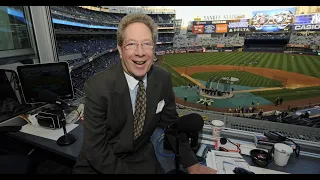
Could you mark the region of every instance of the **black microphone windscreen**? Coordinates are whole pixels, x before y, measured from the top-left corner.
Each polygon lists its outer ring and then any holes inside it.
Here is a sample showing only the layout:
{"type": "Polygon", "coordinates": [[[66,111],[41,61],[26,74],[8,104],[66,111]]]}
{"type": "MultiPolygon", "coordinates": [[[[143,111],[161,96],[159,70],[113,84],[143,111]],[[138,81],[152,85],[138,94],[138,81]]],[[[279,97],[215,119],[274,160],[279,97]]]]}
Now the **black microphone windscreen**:
{"type": "Polygon", "coordinates": [[[227,139],[225,138],[221,138],[220,141],[221,144],[224,145],[227,143],[227,139]]]}
{"type": "Polygon", "coordinates": [[[177,129],[181,132],[188,133],[192,133],[201,131],[203,127],[204,123],[203,119],[200,115],[195,113],[190,113],[192,114],[185,115],[180,117],[177,123],[177,129]]]}
{"type": "Polygon", "coordinates": [[[40,91],[39,92],[38,97],[40,101],[42,101],[50,103],[55,103],[58,99],[58,95],[55,93],[45,89],[44,89],[40,91]]]}

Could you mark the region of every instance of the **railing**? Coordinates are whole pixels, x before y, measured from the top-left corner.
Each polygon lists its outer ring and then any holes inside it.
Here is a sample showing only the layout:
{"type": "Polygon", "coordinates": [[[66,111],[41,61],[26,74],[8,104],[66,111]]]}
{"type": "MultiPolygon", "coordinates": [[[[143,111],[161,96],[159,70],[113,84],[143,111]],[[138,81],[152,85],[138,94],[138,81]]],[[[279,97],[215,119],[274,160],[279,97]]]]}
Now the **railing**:
{"type": "Polygon", "coordinates": [[[262,120],[245,118],[229,116],[206,111],[198,111],[177,109],[178,115],[186,115],[192,113],[198,113],[204,117],[205,123],[208,126],[212,120],[220,120],[224,122],[224,127],[234,129],[251,132],[258,133],[263,133],[267,131],[277,131],[290,138],[298,139],[302,141],[308,141],[320,143],[320,133],[319,128],[315,128],[309,127],[290,124],[274,122],[266,121],[262,120]]]}

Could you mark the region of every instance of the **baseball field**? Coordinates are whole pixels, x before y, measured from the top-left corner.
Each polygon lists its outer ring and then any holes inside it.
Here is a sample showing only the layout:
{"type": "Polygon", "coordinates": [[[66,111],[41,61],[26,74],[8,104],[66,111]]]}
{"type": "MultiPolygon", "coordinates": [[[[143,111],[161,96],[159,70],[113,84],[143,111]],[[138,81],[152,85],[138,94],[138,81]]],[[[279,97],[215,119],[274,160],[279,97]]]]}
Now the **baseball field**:
{"type": "Polygon", "coordinates": [[[251,87],[252,90],[246,90],[252,94],[273,102],[276,97],[282,97],[288,101],[320,96],[320,56],[298,55],[280,53],[230,52],[220,52],[218,53],[197,53],[175,54],[171,54],[160,57],[159,62],[163,67],[172,73],[172,77],[173,87],[179,87],[193,84],[195,80],[203,83],[211,79],[218,79],[222,77],[234,77],[240,79],[232,85],[235,87],[251,87]],[[182,74],[187,74],[190,78],[183,77],[182,74]],[[270,90],[273,86],[275,90],[270,90]],[[253,90],[259,88],[259,90],[253,90]]]}

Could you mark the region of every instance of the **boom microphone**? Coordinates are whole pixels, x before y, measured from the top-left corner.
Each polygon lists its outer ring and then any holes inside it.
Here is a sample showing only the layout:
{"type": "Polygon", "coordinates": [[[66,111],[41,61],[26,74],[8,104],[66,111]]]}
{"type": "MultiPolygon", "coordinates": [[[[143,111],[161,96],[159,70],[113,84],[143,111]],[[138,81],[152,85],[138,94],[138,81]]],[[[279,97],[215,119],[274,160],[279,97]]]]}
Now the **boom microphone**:
{"type": "MultiPolygon", "coordinates": [[[[179,118],[177,122],[170,125],[169,125],[165,131],[165,134],[170,136],[172,137],[176,137],[183,133],[187,135],[188,138],[191,138],[190,146],[192,150],[196,152],[198,148],[199,144],[198,141],[199,133],[203,128],[204,123],[203,119],[200,115],[195,113],[190,113],[192,114],[185,115],[179,118]]],[[[171,150],[172,148],[172,143],[169,143],[167,138],[165,138],[164,145],[164,149],[171,150]]]]}
{"type": "Polygon", "coordinates": [[[178,121],[168,126],[165,131],[165,136],[163,146],[164,149],[171,150],[175,153],[175,166],[176,166],[175,170],[169,171],[168,174],[186,174],[180,170],[180,161],[188,168],[188,163],[186,159],[192,150],[196,152],[198,148],[198,137],[199,131],[201,131],[203,127],[204,123],[203,119],[200,115],[195,113],[193,113],[180,117],[178,121]],[[180,160],[180,156],[184,156],[184,158],[180,160]],[[191,138],[191,145],[189,142],[189,138],[191,138]]]}
{"type": "Polygon", "coordinates": [[[71,105],[68,103],[60,99],[57,94],[53,92],[46,89],[44,89],[40,91],[38,95],[39,100],[42,101],[50,103],[54,103],[66,105],[70,107],[71,105]]]}
{"type": "Polygon", "coordinates": [[[179,131],[177,132],[184,133],[193,133],[201,131],[203,128],[204,123],[203,119],[200,115],[195,113],[190,113],[192,114],[185,115],[180,117],[178,121],[178,122],[175,123],[168,126],[169,129],[175,129],[179,131]]]}

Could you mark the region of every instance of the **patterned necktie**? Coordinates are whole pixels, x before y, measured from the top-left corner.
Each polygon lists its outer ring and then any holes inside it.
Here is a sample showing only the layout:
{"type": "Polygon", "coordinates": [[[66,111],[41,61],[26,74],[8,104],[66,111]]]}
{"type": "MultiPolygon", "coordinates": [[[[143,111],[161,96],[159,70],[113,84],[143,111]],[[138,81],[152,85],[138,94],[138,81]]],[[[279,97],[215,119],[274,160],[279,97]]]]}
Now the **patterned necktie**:
{"type": "Polygon", "coordinates": [[[134,121],[134,140],[136,140],[141,134],[143,129],[146,113],[146,92],[144,86],[144,84],[142,80],[140,80],[138,84],[139,85],[137,93],[135,106],[134,121]]]}

